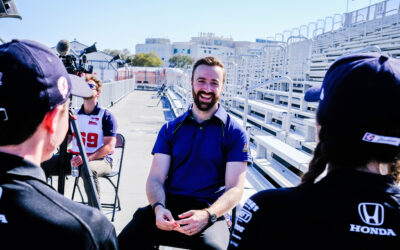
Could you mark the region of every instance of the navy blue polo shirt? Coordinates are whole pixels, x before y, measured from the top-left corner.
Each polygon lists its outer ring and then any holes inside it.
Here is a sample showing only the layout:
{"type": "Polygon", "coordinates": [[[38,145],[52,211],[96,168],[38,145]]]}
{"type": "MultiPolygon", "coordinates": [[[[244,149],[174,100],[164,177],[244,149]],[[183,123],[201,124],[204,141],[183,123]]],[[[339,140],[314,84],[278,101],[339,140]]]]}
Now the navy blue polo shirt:
{"type": "Polygon", "coordinates": [[[198,200],[204,201],[210,204],[223,194],[225,183],[226,162],[246,162],[251,163],[251,157],[248,140],[245,132],[240,125],[227,114],[223,107],[219,106],[217,112],[209,119],[199,124],[194,118],[190,109],[176,119],[165,124],[161,129],[158,135],[152,154],[159,153],[166,154],[171,156],[171,163],[168,175],[165,184],[165,190],[167,194],[191,196],[198,200]]]}

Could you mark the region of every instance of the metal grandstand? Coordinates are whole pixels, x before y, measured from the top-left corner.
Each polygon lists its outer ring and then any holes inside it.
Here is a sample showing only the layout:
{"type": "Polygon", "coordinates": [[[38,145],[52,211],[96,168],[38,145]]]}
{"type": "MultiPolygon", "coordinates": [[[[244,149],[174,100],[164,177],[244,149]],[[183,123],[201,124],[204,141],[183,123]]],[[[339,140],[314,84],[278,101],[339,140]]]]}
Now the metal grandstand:
{"type": "MultiPolygon", "coordinates": [[[[308,164],[316,143],[315,111],[318,103],[308,103],[303,100],[304,93],[308,88],[321,83],[327,69],[340,56],[357,51],[377,50],[392,57],[400,57],[400,0],[386,0],[352,12],[341,14],[337,14],[276,34],[274,38],[268,38],[262,48],[249,50],[247,54],[227,57],[223,59],[227,73],[224,93],[221,102],[225,107],[240,123],[244,115],[246,90],[254,86],[285,76],[292,81],[280,81],[249,91],[248,111],[246,127],[251,141],[255,162],[254,167],[274,187],[295,186],[299,181],[300,175],[308,169],[308,164]]],[[[172,101],[177,116],[184,111],[191,100],[189,73],[186,80],[182,79],[181,83],[175,84],[168,89],[167,95],[172,101]],[[178,105],[176,100],[180,100],[182,104],[178,105]]]]}

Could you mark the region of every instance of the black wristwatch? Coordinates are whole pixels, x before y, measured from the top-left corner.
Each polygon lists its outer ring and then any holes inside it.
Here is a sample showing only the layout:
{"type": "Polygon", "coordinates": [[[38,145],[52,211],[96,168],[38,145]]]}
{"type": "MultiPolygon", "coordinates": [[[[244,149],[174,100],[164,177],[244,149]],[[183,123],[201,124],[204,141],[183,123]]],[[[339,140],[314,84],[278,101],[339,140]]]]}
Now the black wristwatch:
{"type": "Polygon", "coordinates": [[[211,214],[206,208],[206,211],[209,215],[208,223],[211,224],[215,223],[217,221],[217,217],[216,214],[211,214]]]}
{"type": "Polygon", "coordinates": [[[158,206],[163,206],[161,207],[165,208],[165,205],[164,204],[160,202],[157,202],[153,204],[152,207],[153,211],[155,211],[155,208],[158,206]]]}

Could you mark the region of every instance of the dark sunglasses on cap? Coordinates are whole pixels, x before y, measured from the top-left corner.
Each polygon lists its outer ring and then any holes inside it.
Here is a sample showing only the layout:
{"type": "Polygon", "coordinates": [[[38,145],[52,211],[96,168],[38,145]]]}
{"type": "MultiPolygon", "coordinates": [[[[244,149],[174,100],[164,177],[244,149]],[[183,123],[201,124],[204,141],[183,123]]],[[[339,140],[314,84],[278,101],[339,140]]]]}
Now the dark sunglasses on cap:
{"type": "Polygon", "coordinates": [[[91,83],[88,83],[89,87],[92,89],[97,89],[96,85],[91,83]]]}

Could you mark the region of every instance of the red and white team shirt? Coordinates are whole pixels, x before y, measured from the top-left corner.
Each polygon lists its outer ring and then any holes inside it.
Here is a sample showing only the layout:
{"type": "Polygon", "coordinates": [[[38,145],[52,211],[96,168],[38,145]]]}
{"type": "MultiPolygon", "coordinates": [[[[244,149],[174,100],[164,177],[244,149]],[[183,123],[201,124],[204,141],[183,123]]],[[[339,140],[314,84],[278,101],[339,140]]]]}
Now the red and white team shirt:
{"type": "MultiPolygon", "coordinates": [[[[79,109],[76,110],[77,116],[77,121],[78,125],[81,135],[83,144],[85,147],[87,154],[91,154],[95,152],[104,145],[104,137],[102,125],[102,121],[105,111],[105,109],[99,107],[100,111],[96,115],[90,114],[91,115],[83,114],[79,114],[79,109]]],[[[72,146],[69,152],[75,154],[79,154],[79,149],[74,131],[72,127],[72,132],[73,137],[72,142],[72,146]]]]}

